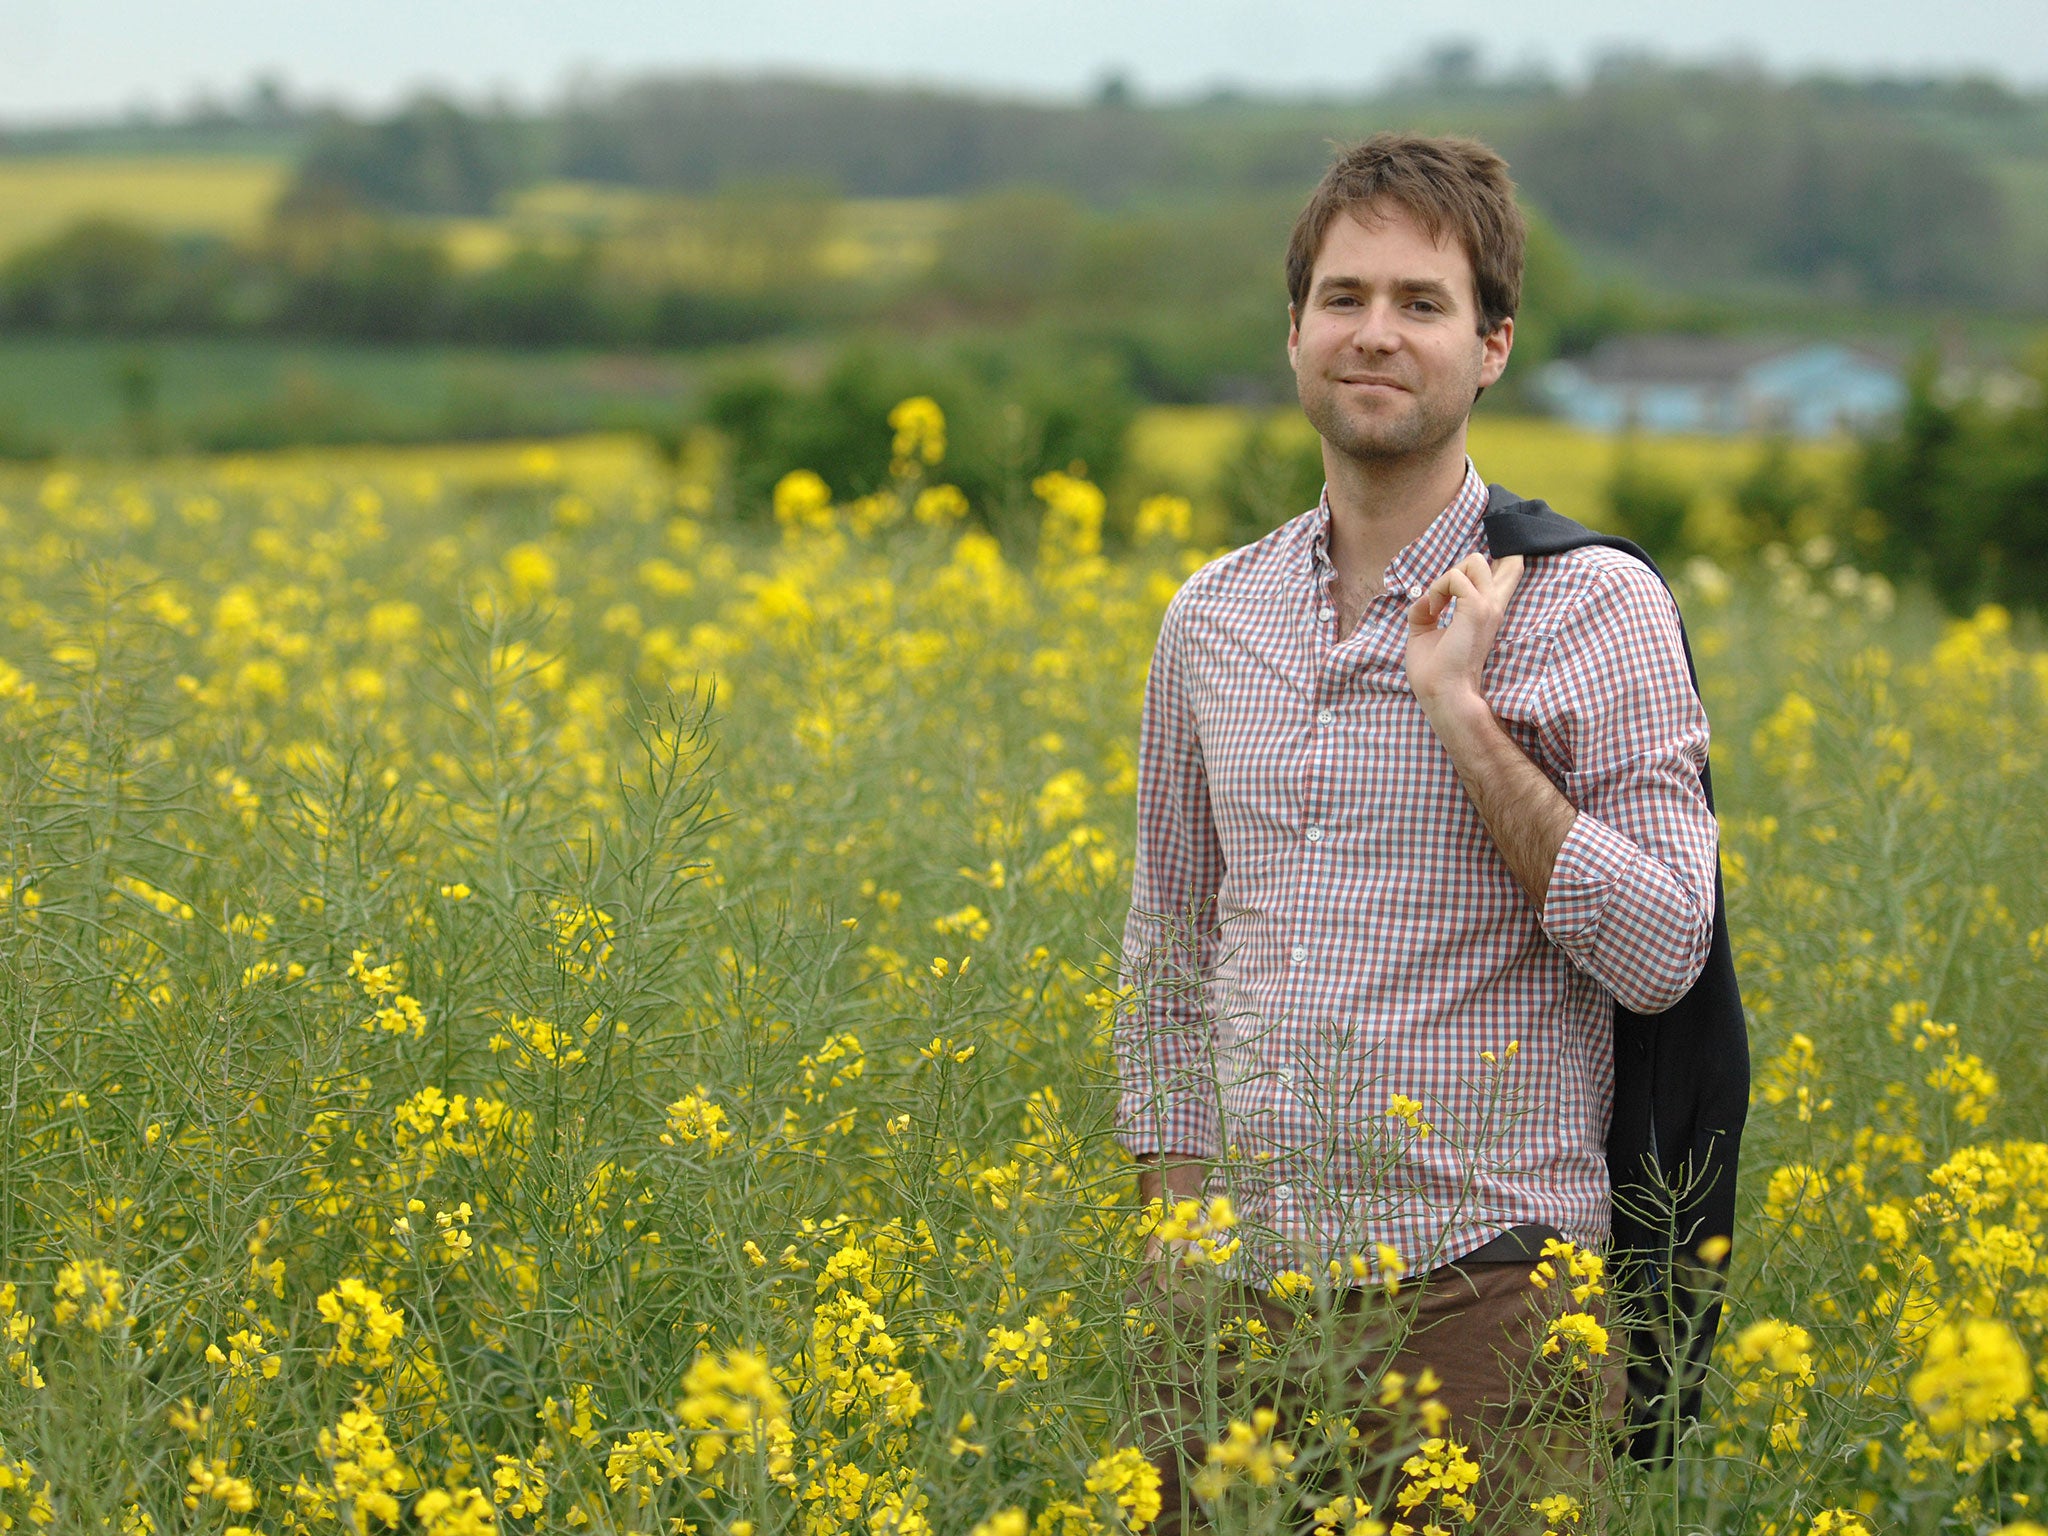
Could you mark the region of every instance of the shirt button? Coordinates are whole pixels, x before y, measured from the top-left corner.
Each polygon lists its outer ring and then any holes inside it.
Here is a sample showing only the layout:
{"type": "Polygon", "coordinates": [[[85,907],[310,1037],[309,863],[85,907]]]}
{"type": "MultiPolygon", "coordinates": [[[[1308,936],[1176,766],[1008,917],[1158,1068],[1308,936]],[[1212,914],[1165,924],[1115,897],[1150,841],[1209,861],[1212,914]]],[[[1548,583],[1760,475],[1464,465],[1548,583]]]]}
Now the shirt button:
{"type": "Polygon", "coordinates": [[[1334,609],[1326,605],[1319,608],[1317,616],[1320,621],[1327,622],[1334,618],[1334,609]]]}
{"type": "Polygon", "coordinates": [[[1273,1192],[1275,1199],[1282,1202],[1291,1201],[1294,1195],[1293,1185],[1283,1184],[1276,1187],[1273,1192]]]}
{"type": "Polygon", "coordinates": [[[1293,964],[1300,964],[1306,961],[1308,951],[1305,946],[1296,944],[1290,951],[1290,959],[1293,964]]]}
{"type": "Polygon", "coordinates": [[[1318,711],[1316,718],[1318,725],[1330,725],[1334,718],[1333,711],[1326,708],[1318,711]]]}
{"type": "Polygon", "coordinates": [[[1412,602],[1420,600],[1424,593],[1424,587],[1418,583],[1411,583],[1407,590],[1408,599],[1412,602]]]}
{"type": "Polygon", "coordinates": [[[1294,1080],[1294,1074],[1290,1068],[1280,1068],[1276,1074],[1276,1080],[1283,1087],[1291,1086],[1294,1080]]]}
{"type": "Polygon", "coordinates": [[[1305,835],[1307,840],[1312,843],[1319,842],[1323,836],[1323,831],[1319,826],[1311,825],[1306,830],[1305,835]]]}

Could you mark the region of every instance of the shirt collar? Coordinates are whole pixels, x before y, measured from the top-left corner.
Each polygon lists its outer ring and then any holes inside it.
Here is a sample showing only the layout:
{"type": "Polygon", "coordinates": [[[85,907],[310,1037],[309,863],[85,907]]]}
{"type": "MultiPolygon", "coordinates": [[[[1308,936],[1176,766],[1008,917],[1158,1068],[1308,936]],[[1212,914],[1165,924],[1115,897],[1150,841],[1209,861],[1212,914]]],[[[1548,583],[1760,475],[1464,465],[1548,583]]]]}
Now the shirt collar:
{"type": "MultiPolygon", "coordinates": [[[[1464,480],[1451,501],[1414,540],[1397,553],[1384,572],[1385,591],[1403,590],[1418,585],[1426,587],[1451,566],[1479,547],[1484,515],[1488,502],[1488,488],[1467,456],[1464,480]]],[[[1332,570],[1328,550],[1328,535],[1331,515],[1326,485],[1316,507],[1308,516],[1302,547],[1303,574],[1320,576],[1332,570]]]]}

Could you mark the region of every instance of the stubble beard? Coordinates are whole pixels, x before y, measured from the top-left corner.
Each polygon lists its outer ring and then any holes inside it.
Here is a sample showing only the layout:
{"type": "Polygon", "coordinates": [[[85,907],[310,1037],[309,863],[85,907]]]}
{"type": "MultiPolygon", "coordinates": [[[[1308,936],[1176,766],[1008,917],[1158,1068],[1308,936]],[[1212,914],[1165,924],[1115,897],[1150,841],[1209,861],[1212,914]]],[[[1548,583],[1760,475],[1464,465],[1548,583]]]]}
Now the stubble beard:
{"type": "Polygon", "coordinates": [[[1347,413],[1341,405],[1341,387],[1327,381],[1303,379],[1297,389],[1303,412],[1324,442],[1348,459],[1376,470],[1431,458],[1455,436],[1470,415],[1470,397],[1409,395],[1410,408],[1396,415],[1373,418],[1347,413]]]}

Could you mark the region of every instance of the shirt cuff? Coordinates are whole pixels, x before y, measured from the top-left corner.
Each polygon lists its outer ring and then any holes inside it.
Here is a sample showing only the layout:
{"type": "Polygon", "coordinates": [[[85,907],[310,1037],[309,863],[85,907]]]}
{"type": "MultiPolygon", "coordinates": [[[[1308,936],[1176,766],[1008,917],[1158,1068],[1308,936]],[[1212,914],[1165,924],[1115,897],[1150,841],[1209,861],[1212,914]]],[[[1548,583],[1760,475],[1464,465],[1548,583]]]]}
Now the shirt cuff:
{"type": "Polygon", "coordinates": [[[1134,1158],[1154,1156],[1169,1160],[1176,1158],[1215,1162],[1221,1134],[1213,1108],[1196,1100],[1161,1106],[1146,1106],[1138,1111],[1125,1106],[1114,1138],[1134,1158]]]}
{"type": "Polygon", "coordinates": [[[1623,883],[1632,864],[1644,855],[1638,845],[1583,811],[1576,816],[1555,858],[1540,920],[1551,941],[1581,960],[1593,946],[1613,893],[1623,883]]]}

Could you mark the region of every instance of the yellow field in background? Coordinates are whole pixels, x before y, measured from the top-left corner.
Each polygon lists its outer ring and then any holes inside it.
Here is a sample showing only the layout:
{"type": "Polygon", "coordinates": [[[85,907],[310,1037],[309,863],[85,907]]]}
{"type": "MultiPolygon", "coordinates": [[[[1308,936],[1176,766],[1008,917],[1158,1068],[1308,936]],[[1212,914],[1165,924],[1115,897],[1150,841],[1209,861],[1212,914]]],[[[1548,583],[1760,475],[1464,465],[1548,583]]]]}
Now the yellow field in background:
{"type": "MultiPolygon", "coordinates": [[[[495,266],[522,245],[568,245],[590,236],[619,244],[623,259],[657,263],[673,276],[757,286],[778,276],[787,252],[804,250],[813,268],[831,277],[878,279],[922,272],[933,261],[952,206],[947,199],[839,199],[798,189],[694,198],[573,182],[550,182],[520,192],[499,216],[422,221],[442,238],[457,265],[473,270],[495,266]]],[[[243,157],[107,157],[82,155],[0,159],[0,256],[46,238],[87,217],[110,217],[165,232],[244,236],[258,229],[290,177],[285,161],[243,157]]]]}
{"type": "MultiPolygon", "coordinates": [[[[1609,521],[1608,489],[1625,448],[1637,453],[1646,470],[1698,489],[1702,541],[1714,544],[1717,524],[1726,521],[1735,489],[1770,449],[1762,437],[1643,436],[1632,441],[1539,418],[1481,416],[1472,422],[1469,447],[1480,474],[1525,496],[1540,497],[1565,514],[1597,527],[1609,521]]],[[[1129,442],[1131,474],[1141,484],[1162,486],[1199,498],[1212,490],[1250,431],[1265,421],[1282,444],[1308,451],[1313,431],[1297,409],[1285,406],[1269,413],[1228,406],[1150,407],[1138,416],[1129,442]]],[[[1789,465],[1801,478],[1841,491],[1853,460],[1853,444],[1844,439],[1788,445],[1789,465]]]]}
{"type": "Polygon", "coordinates": [[[495,266],[522,245],[561,246],[600,236],[620,261],[657,269],[659,275],[722,286],[757,288],[783,275],[793,253],[803,253],[811,270],[833,278],[878,279],[915,275],[932,265],[953,204],[940,198],[839,199],[797,188],[690,197],[577,182],[548,182],[516,194],[499,217],[436,221],[454,261],[471,271],[495,266]]]}
{"type": "MultiPolygon", "coordinates": [[[[1491,482],[1503,484],[1523,495],[1545,499],[1564,514],[1597,526],[1607,519],[1607,489],[1624,449],[1631,449],[1658,475],[1698,488],[1708,518],[1728,509],[1736,486],[1753,471],[1770,446],[1762,437],[1640,436],[1631,445],[1622,438],[1539,418],[1481,418],[1471,425],[1470,452],[1477,469],[1491,482]]],[[[1845,439],[1790,445],[1789,466],[1800,476],[1832,488],[1840,486],[1852,465],[1853,445],[1845,439]]]]}
{"type": "Polygon", "coordinates": [[[45,238],[84,218],[104,215],[167,232],[201,232],[232,236],[250,232],[259,226],[286,181],[288,168],[283,161],[237,157],[144,157],[54,156],[0,160],[0,255],[45,238]]]}
{"type": "MultiPolygon", "coordinates": [[[[1211,489],[1262,413],[1232,406],[1153,406],[1139,413],[1127,444],[1131,471],[1141,482],[1196,496],[1211,489]]],[[[1280,430],[1298,430],[1304,446],[1310,430],[1298,412],[1276,413],[1272,417],[1280,430]]]]}

